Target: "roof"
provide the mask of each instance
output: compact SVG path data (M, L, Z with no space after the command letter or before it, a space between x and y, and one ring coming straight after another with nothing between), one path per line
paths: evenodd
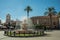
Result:
M35 17L30 17L33 18L49 18L49 16L33 16ZM54 17L58 17L56 16L51 16Z

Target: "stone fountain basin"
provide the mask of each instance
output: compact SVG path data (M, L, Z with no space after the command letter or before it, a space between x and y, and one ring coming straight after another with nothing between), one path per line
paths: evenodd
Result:
M22 33L20 34L24 33L22 34L26 33L24 34L33 33L35 32L32 30L15 30L16 33Z
M42 30L36 31L38 30L32 31L34 30L12 30L14 31L9 30L8 31L4 31L4 35L6 36L15 37L27 37L25 36L29 37L34 36L32 37L36 36L40 36L44 35L44 31Z

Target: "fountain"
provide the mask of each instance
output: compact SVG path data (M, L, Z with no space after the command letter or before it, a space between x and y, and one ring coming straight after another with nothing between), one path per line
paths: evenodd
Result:
M20 22L20 26L17 28L16 26L16 29L14 30L10 30L4 31L4 35L8 36L12 36L11 37L13 36L14 37L18 36L16 37L28 37L35 36L39 36L44 35L44 31L42 30L40 30L36 31L38 30L34 30L34 26L30 18L26 18L24 19L23 20L21 24ZM16 25L18 26L19 23L17 22L18 24Z
M37 30L39 31L35 30L34 31L34 26L30 18L25 18L22 22L21 24L20 22L20 27L17 28L16 26L16 29L14 30L8 30L4 32L4 35L16 37L17 36L18 37L22 37L20 36L24 37L28 37L35 36L39 36L44 35L44 31L42 30ZM18 22L17 26L18 24L19 24Z
M16 31L21 31L19 32L23 33L26 32L24 33L28 32L26 33L31 32L35 29L33 28L34 26L31 20L31 19L26 17L27 18L23 19L22 23L20 25L20 29L16 29ZM17 27L16 26L16 28L17 28Z
M28 29L26 30L33 29L33 25L34 26L30 18L27 18L23 20L21 25L22 27L26 27Z

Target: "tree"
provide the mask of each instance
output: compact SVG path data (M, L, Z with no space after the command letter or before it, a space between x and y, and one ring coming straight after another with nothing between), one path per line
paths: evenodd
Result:
M46 26L41 24L37 24L33 27L35 27L35 29L39 30L37 29L42 29Z
M29 12L33 10L30 8L32 7L28 6L23 10L27 11L27 17L29 17Z
M60 16L60 12L59 11L57 15Z
M49 7L45 13L43 14L50 16L50 27L52 27L52 15L56 15L57 12L56 12L54 7Z

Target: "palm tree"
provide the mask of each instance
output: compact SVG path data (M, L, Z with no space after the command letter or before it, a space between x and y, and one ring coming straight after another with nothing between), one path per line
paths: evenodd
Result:
M60 10L57 15L60 16Z
M56 12L54 7L49 7L45 13L43 14L50 16L50 28L52 28L52 15L56 15L57 12Z
M30 8L32 7L28 6L23 10L27 11L27 17L29 17L29 12L33 10Z

